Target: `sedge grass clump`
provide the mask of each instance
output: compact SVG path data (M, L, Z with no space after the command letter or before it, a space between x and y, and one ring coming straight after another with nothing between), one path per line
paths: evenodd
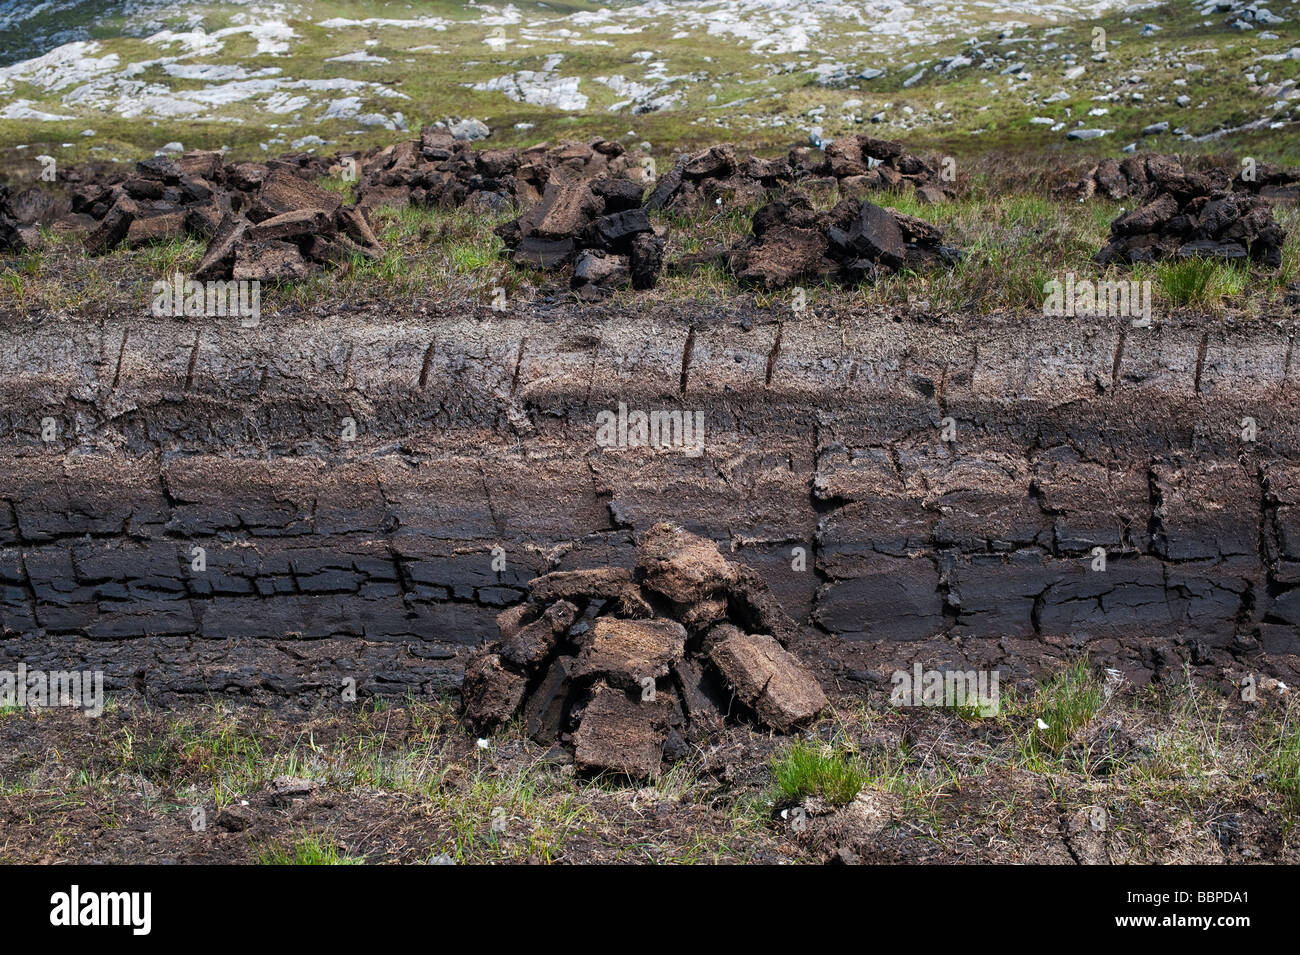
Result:
M331 840L315 835L306 835L287 846L279 843L257 849L257 862L263 865L359 865L364 864L364 858L347 855L338 844Z
M1281 799L1286 810L1292 814L1300 813L1300 724L1293 719L1293 710L1262 746L1263 773L1269 785Z
M1172 305L1205 308L1219 306L1226 299L1241 295L1246 289L1249 276L1246 268L1220 260L1200 257L1160 261L1154 268L1155 281L1164 298Z
M1057 674L1041 686L1023 708L1022 715L1033 721L1029 733L1027 751L1034 755L1048 754L1059 755L1068 747L1076 733L1094 720L1105 704L1106 697L1102 681L1096 676L1087 658L1081 658L1065 670Z
M835 806L845 805L854 799L868 779L866 768L857 754L845 748L825 746L799 739L773 760L772 769L776 788L782 801L793 802L809 796L816 796Z

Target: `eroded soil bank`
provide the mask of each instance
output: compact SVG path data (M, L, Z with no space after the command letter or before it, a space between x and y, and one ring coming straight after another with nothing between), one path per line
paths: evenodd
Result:
M0 664L102 667L108 692L141 692L151 703L208 693L306 701L336 694L341 678L355 678L360 694L438 693L458 687L465 651L495 635L494 615L520 598L529 579L550 570L634 564L633 534L665 519L707 536L759 571L805 632L792 646L833 693L887 681L894 666L997 665L1020 677L1054 667L1082 647L1135 682L1178 677L1189 664L1214 683L1262 672L1293 682L1300 669L1300 528L1292 320L1231 326L1216 317L1171 316L1144 330L1120 320L886 314L843 308L661 305L454 306L431 298L423 307L333 306L266 316L251 330L235 319L81 318L9 321L0 332L0 497ZM598 413L626 409L702 413L703 449L598 447Z

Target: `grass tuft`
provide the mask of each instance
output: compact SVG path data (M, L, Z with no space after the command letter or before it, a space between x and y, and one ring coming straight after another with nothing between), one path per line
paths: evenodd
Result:
M828 746L799 739L773 760L772 767L775 784L781 798L787 802L794 802L808 796L819 796L831 805L842 806L853 800L868 779L868 773L859 755L847 749Z
M1060 755L1070 744L1076 733L1094 720L1106 702L1104 689L1087 658L1081 658L1040 687L1036 694L1023 707L1022 714L1032 720L1028 738L1028 752L1035 755L1046 753Z
M1170 305L1215 308L1222 306L1224 299L1241 295L1248 286L1249 272L1243 267L1212 258L1194 257L1190 258L1166 260L1156 264L1154 270L1156 284Z
M257 863L264 865L360 865L365 863L364 858L347 855L336 843L317 835L305 835L288 846L278 843L258 848L257 853Z

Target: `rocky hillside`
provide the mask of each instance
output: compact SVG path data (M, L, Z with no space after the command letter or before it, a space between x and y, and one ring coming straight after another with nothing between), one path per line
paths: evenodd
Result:
M1297 158L1275 133L1294 120L1299 59L1294 29L1300 7L1201 0L1129 5L1101 0L1083 5L1019 0L990 6L961 0L939 6L890 0L698 0L567 4L438 1L418 11L403 3L368 3L341 15L334 5L307 2L242 6L153 2L0 5L0 148L64 160L146 154L172 141L199 148L231 147L242 155L384 143L395 133L454 115L487 122L511 145L597 134L656 151L707 141L732 140L758 145L811 139L814 144L871 126L880 133L1001 147L1053 149L1097 137L1116 150L1147 137L1189 143L1235 131L1270 159Z

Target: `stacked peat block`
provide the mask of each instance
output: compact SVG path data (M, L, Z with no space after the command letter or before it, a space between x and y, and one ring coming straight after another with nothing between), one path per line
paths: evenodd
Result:
M1221 169L1212 168L1204 172L1189 171L1174 157L1157 154L1138 154L1119 160L1109 158L1103 159L1078 182L1061 188L1056 193L1063 197L1071 197L1083 202L1098 195L1117 201L1127 199L1142 200L1152 189L1164 183L1203 194L1218 191L1229 191L1232 187L1228 174Z
M685 755L688 740L716 739L730 719L744 718L784 733L814 717L827 703L817 679L784 647L797 629L752 570L724 559L712 543L669 524L659 524L639 541L637 569L609 568L556 572L532 580L528 601L499 615L500 640L477 653L466 666L463 694L466 721L477 732L487 732L520 714L527 734L539 744L572 747L578 768L644 779L658 777L664 763Z
M936 266L951 267L961 260L961 252L944 244L942 230L927 222L863 200L844 199L828 212L817 212L808 198L797 191L762 207L752 217L751 236L731 251L730 266L742 282L773 290L796 282L826 278L847 283L876 280L882 273L903 269L920 270Z
M94 255L107 253L124 241L131 247L193 235L209 238L230 209L230 200L223 185L224 171L220 152L192 151L174 157L161 155L137 163L130 174L115 181L82 183L72 191L71 213L90 227L83 240L86 251Z
M638 290L654 288L662 268L666 227L654 225L642 204L643 186L630 180L605 178L590 180L562 166L550 170L540 202L496 230L518 265L549 271L573 263L571 285L583 298L598 299L611 289L626 285Z
M1198 173L1186 171L1176 160L1154 154L1128 164L1127 172L1121 163L1127 195L1141 197L1139 206L1113 220L1109 241L1094 258L1098 264L1132 264L1176 257L1212 257L1234 261L1251 261L1273 269L1280 265L1285 233L1273 217L1269 200L1249 193L1233 192L1225 172Z
M195 278L270 281L300 279L309 274L315 265L336 264L358 257L375 258L383 250L361 208L343 205L341 198L286 168L272 165L258 181L250 168L248 183L256 186L241 193L240 211L232 211L221 220L195 272Z
M1258 194L1266 199L1300 201L1300 169L1269 163L1259 163L1252 168L1243 168L1233 181L1233 186L1236 191Z
M543 144L522 150L514 148L476 150L441 125L422 128L420 139L370 151L363 160L359 193L361 206L464 208L491 213L514 207L524 214L496 228L516 265L550 272L573 265L571 284L585 298L599 298L622 284L645 290L655 285L662 267L665 228L653 226L643 206L647 170L618 143L598 138L590 143Z
M82 184L72 191L71 217L90 226L83 243L90 254L105 254L124 241L130 248L190 235L210 242L194 277L201 279L241 279L266 281L301 278L315 265L339 261L357 254L376 256L381 246L362 213L354 207L344 207L341 198L310 181L329 172L329 161L301 153L264 163L224 163L218 151L190 151L175 157L159 156L137 163L132 174L115 182Z
M19 215L14 207L14 201L8 186L0 184L0 252L21 252L25 250L28 244L27 238L24 234L23 224L20 220Z
M795 172L787 161L778 159L762 159L751 155L738 160L733 145L711 146L693 155L682 155L671 169L658 178L646 204L650 210L663 210L684 215L693 215L706 208L743 206L762 201L770 191L794 180Z
M944 181L937 164L911 153L900 143L860 135L838 139L826 147L824 164L817 170L836 179L842 194L858 197L877 190L912 191L922 203L939 203L950 197L956 183ZM792 162L806 168L810 161L806 156L807 150L797 150L791 155Z
M642 182L645 174L639 162L627 154L620 143L599 139L587 144L566 142L553 145L543 144L526 149L474 149L468 141L455 139L447 127L439 125L423 127L419 139L368 151L362 159L358 201L363 208L372 209L382 205L403 208L410 205L451 209L462 207L492 212L512 206L524 209L540 201L553 172L585 180L620 179Z

